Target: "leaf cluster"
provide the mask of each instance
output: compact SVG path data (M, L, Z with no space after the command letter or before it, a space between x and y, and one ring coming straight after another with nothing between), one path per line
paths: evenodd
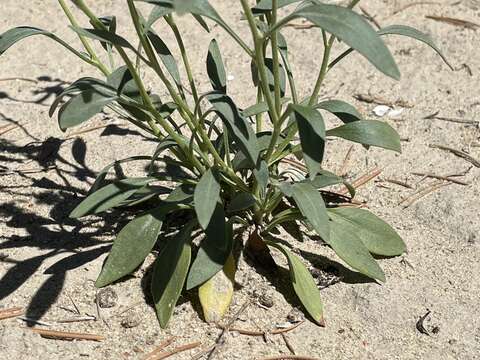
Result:
M356 191L346 180L323 168L322 163L329 138L337 137L360 144L401 152L399 134L389 125L380 121L365 119L352 105L340 100L318 101L318 94L327 75L350 53L358 52L387 77L399 79L400 73L393 57L381 37L388 35L406 36L427 44L443 57L429 36L408 26L391 26L375 31L367 21L352 9L359 1L352 1L349 7L329 5L317 0L261 0L253 7L245 0L239 1L243 11L243 25L250 29L253 47L247 44L206 0L126 0L128 10L137 35L138 44L133 44L120 35L115 16L101 17L96 16L83 0L71 1L88 19L92 27L80 27L65 0L58 1L85 48L80 52L51 32L31 27L20 27L9 30L0 36L0 55L17 42L30 36L41 35L51 38L102 73L103 78L83 77L71 84L57 97L50 109L51 116L58 110L59 127L63 130L82 124L106 108L148 133L158 141L154 154L119 160L101 170L87 197L71 212L70 217L78 218L111 210L143 206L143 210L119 232L96 283L100 287L113 283L134 271L162 238L153 271L152 291L161 327L166 326L183 288L189 290L203 285L223 269L234 248L234 230L251 228L254 234L259 234L263 250L275 249L285 256L289 265L293 288L310 316L319 324L323 324L323 309L316 283L300 258L285 246L268 236L287 223L300 224L313 231L350 267L376 280L385 281L385 275L373 255L395 256L405 252L405 243L391 227L366 209L339 206L345 199L327 199L328 189L334 185L344 185L349 189L351 201ZM221 49L215 39L210 42L205 58L206 72L212 87L210 92L199 94L190 66L188 53L175 18L190 13L207 32L211 23L219 25L251 60L253 86L257 93L257 102L244 109L239 108L229 93ZM294 19L304 19L315 25L322 40L324 52L312 94L303 99L299 95L289 58L288 40L282 34L284 27ZM139 161L148 162L148 170L144 177L126 177L107 180L110 171L121 164ZM176 59L155 28L161 20L173 32L182 58ZM154 92L163 89L147 89L140 72L140 67L151 70L158 78L170 96L161 98ZM343 125L328 129L323 118L328 112L340 119ZM331 60L332 48L341 42L349 49ZM138 1L152 5L150 14L145 18L137 8ZM183 83L178 60L183 63L188 84ZM278 10L289 5L287 15L280 19ZM180 226L172 227L168 219L180 218ZM104 54L96 53L94 42L101 44ZM198 249L193 241L200 238Z

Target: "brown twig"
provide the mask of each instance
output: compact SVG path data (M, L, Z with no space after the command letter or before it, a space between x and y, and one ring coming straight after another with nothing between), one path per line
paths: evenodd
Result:
M81 313L78 307L72 298L68 293L67 296L74 307L75 311L78 315L81 315Z
M257 331L244 329L236 328L230 328L230 331L237 332L240 334L244 335L253 336L263 336L266 334L274 335L278 335L289 332L295 329L299 326L305 322L301 321L296 324L292 326L287 328L274 330L270 331ZM221 329L223 329L224 328L220 325L217 326Z
M250 304L251 303L248 299L242 306L227 323L222 329L222 331L219 337L218 337L215 345L209 354L207 358L207 359L211 359L215 355L219 348L224 342L224 340L231 327L238 318L247 308Z
M413 172L412 175L425 177L426 178L432 178L440 180L448 181L453 183L466 186L470 185L470 184L460 180L454 179L449 176L442 176L430 173L421 173Z
M383 181L394 184L405 187L406 188L413 189L414 187L410 185L406 182L404 182L399 180L387 178L388 179L383 179Z
M480 122L475 120L468 120L456 118L442 117L437 115L441 112L440 111L436 111L436 112L430 115L424 117L425 120L432 119L462 124L467 125L479 126Z
M22 126L19 124L10 124L0 127L0 136L1 136L7 133L20 127Z
M216 345L217 344L213 344L195 354L190 360L198 360L205 356L206 355L210 353L215 349Z
M82 316L84 317L79 317L67 319L65 319L54 321L57 323L69 323L82 322L91 321L95 321L98 319L94 316Z
M460 150L445 146L436 144L430 144L429 146L432 148L436 148L442 150L448 151L459 157L460 157L466 160L476 167L480 169L480 161L479 161L468 154Z
M168 346L174 342L176 338L175 337L171 337L166 340L162 342L151 352L146 355L143 360L152 360L157 359L157 355L158 355Z
M298 355L281 355L279 356L268 357L264 358L258 360L319 360L316 358L306 356Z
M370 172L362 176L353 182L352 185L355 189L357 189L361 187L370 181L377 177L382 173L382 169L381 169L377 167ZM348 189L346 187L345 189L338 192L342 195L346 195L348 193Z
M342 166L339 171L339 176L344 176L347 174L348 170L348 169L353 152L354 148L354 147L352 144L347 152L347 153L344 159Z
M294 348L290 342L286 334L282 333L281 335L285 343L285 344L291 353L292 355L296 355L296 352Z
M20 316L24 314L24 309L20 307L13 307L15 308L11 308L3 310L0 311L0 320L2 320L6 319Z
M105 336L90 334L83 333L67 332L41 329L37 328L30 328L31 331L37 333L43 337L61 340L82 340L97 341L101 341L105 340Z
M379 105L385 105L390 107L399 106L405 108L413 108L414 106L407 102L403 100L390 101L380 97L376 96L361 94L355 94L353 97L359 101L363 102L376 104Z
M402 200L399 204L399 205L403 205L404 209L410 206L417 201L424 197L441 188L452 184L450 182L446 183L442 181L443 182L437 182L430 186L412 194L408 197Z
M55 169L58 167L56 165L52 165L44 168L38 168L22 169L8 170L4 171L0 171L0 176L6 175L21 174L33 174L43 172L47 172L51 170Z
M441 22L456 26L458 26L474 30L480 27L480 25L476 23L470 21L459 19L449 17L439 16L428 15L424 18L430 19Z
M174 355L178 353L193 349L201 345L201 342L196 342L188 344L176 347L170 351L159 353L154 357L149 358L149 360L160 360L165 359Z

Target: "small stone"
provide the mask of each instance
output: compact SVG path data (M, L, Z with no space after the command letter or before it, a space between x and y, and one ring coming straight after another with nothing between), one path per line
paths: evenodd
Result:
M105 288L100 290L96 295L98 304L101 308L110 308L115 306L118 300L118 297L116 293L113 289L109 287L110 288Z
M305 318L304 314L297 308L292 308L292 309L287 316L287 320L291 323L297 323L303 321Z
M121 320L121 326L125 328L132 328L136 327L140 325L141 321L140 315L136 312L131 312Z
M268 308L272 308L274 305L274 299L272 294L267 292L262 294L258 297L258 299L259 303L264 306Z

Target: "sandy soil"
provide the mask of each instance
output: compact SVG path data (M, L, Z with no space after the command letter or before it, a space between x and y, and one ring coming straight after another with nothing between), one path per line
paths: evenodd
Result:
M304 253L322 276L337 271L343 280L321 291L326 310L327 327L321 329L308 320L286 336L297 353L327 359L474 359L480 357L480 241L479 170L466 160L428 145L439 144L464 151L480 160L480 134L478 126L423 118L439 111L437 116L478 121L480 82L479 31L426 19L426 15L447 16L479 23L480 7L479 1L449 1L417 6L395 13L414 0L380 1L364 0L362 7L382 25L401 23L416 26L432 35L457 70L451 72L429 48L408 40L388 38L402 72L402 81L394 82L381 75L358 56L352 56L331 75L321 95L353 102L368 117L376 105L355 100L354 94L378 96L399 105L411 104L397 119L383 118L398 130L404 140L402 156L355 146L347 175L353 179L377 166L383 168L382 175L359 192L359 198L366 201L370 209L393 225L405 239L409 250L404 257L380 260L389 280L384 286L369 282L343 266L330 250L309 240L292 242L295 248ZM173 334L178 337L177 345L201 340L203 348L215 342L220 331L202 321L196 302L184 296L167 331L159 329L153 308L146 303L141 279L153 257L132 277L109 288L118 295L113 307L100 309L103 320L57 325L58 320L72 318L73 301L82 314L97 315L94 283L114 235L126 221L117 213L80 222L66 218L92 183L97 171L115 159L151 152L156 144L109 114L97 117L82 128L62 134L47 109L57 91L80 76L99 75L46 38L25 41L0 58L0 133L5 125L19 125L0 136L0 167L8 173L0 176L0 308L25 307L27 317L53 324L49 329L103 334L107 339L101 343L46 340L31 332L22 321L13 319L0 321L0 359L137 359ZM238 289L230 312L235 313L247 299L255 300L234 325L241 328L267 331L286 321L292 307L298 306L286 281L261 276L241 260L237 279ZM55 1L24 1L2 0L0 7L0 33L13 26L29 24L52 30L68 41L78 44ZM310 93L322 52L318 31L288 29L285 34L291 39L292 59L302 94ZM225 359L253 359L289 353L282 336L251 337L232 333L216 358ZM228 74L234 77L229 84L232 95L241 106L253 104L255 91L250 91L249 62L218 28L213 30L225 55ZM202 75L209 36L187 17L181 19L181 28L191 33L187 41L202 91L210 89ZM450 184L404 208L399 202L417 190L428 187L437 181L414 176L412 172L426 172L441 175L466 173L460 179L469 185ZM94 2L99 14L117 14L121 32L130 38L133 34L122 1L104 0ZM246 38L237 0L212 1ZM338 141L330 144L326 167L338 172L350 144ZM414 324L428 309L432 312L424 323L431 336L419 333ZM274 302L270 309L256 305L255 295L266 293ZM104 124L111 126L71 137L76 131ZM414 190L390 183L388 178L407 182ZM160 33L173 48L172 35L166 29ZM176 356L188 360L198 349ZM7 80L16 76L36 81Z

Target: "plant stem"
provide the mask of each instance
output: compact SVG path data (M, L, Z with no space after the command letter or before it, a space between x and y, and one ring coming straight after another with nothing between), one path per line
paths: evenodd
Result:
M329 40L327 42L326 33L323 29L322 34L324 42L324 51L321 68L316 82L315 87L309 101L309 106L313 106L316 103L321 86L325 78L328 69L328 65L331 49L333 44L335 40L335 36L331 35Z
M165 19L168 25L169 25L173 32L179 47L187 75L188 79L191 89L195 104L198 104L199 98L196 86L194 80L190 64L184 44L181 36L177 26L174 20L173 15L166 15ZM199 107L199 116L201 116L201 110Z
M256 115L256 132L258 133L262 131L263 125L263 115L264 114L260 113ZM261 102L262 102L263 98L262 91L260 87L258 87L257 90L257 104Z
M79 38L83 45L85 49L91 57L93 61L95 66L106 76L107 76L111 73L107 68L101 61L96 54L95 50L91 46L88 40L82 35L78 35ZM76 20L73 14L67 5L64 0L58 0L61 7L73 27L80 27Z
M172 139L177 142L177 143L187 156L189 155L188 148L186 148L180 136L174 131L170 125L162 116L154 106L150 97L134 65L129 58L122 47L114 44L115 47L121 57L127 66L138 88L143 101L146 107L151 111L155 118ZM95 15L82 0L72 0L79 8L91 21L95 28L103 30L107 30L105 26ZM190 159L194 165L202 174L204 171L204 167L194 155ZM153 120L149 120L148 123L154 132L155 136L159 136L159 130ZM129 6L133 6L132 0L128 0ZM137 27L139 25L137 16L135 23Z
M278 115L281 111L281 103L280 82L279 63L278 44L277 29L271 33L271 46L273 65L274 86L275 108ZM274 25L277 21L278 0L272 0L272 11L271 24Z
M278 114L268 86L268 80L267 73L265 69L265 59L263 53L263 39L258 32L255 22L255 20L247 0L241 0L242 6L248 21L249 25L253 38L255 49L255 60L260 78L260 86L261 86L269 108L274 126L278 121Z

